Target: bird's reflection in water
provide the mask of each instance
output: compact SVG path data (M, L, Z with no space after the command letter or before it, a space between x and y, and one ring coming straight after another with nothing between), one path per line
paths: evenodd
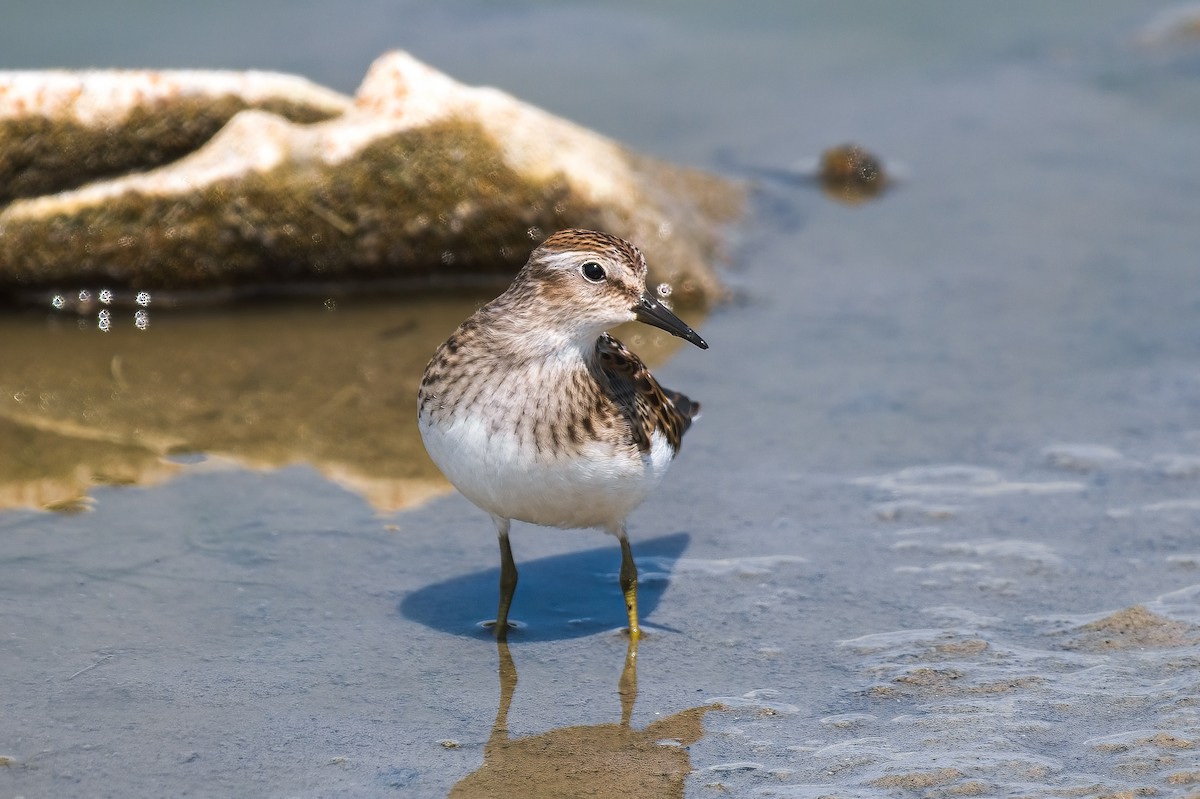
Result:
M569 797L594 796L682 797L691 766L687 747L703 736L703 715L714 706L693 707L652 723L643 730L633 729L630 722L637 693L637 641L630 641L618 687L621 707L621 723L566 727L514 740L508 733L508 715L517 683L517 671L506 643L498 643L500 696L497 714L489 740L485 746L483 765L458 783L450 792L451 799L483 797Z

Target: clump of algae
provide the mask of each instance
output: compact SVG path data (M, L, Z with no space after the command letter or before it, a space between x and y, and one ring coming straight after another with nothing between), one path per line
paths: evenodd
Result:
M272 112L292 122L307 124L332 118L340 112L308 103L273 97L254 104L233 94L215 97L180 97L135 106L119 121L103 125L88 125L68 119L31 115L0 119L0 204L76 188L91 181L130 172L151 169L173 161L193 151L209 140L238 112L251 108Z

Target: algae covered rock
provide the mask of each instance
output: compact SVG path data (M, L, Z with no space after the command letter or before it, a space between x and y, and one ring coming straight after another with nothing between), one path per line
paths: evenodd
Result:
M817 177L826 195L845 204L856 205L877 197L889 186L889 178L880 159L860 146L853 144L845 144L827 149L822 153Z
M240 110L261 109L298 123L314 122L337 116L350 107L351 99L296 76L259 72L94 70L90 71L0 71L0 203L74 188L94 179L156 167L187 154L204 144Z
M171 164L49 196L14 202L0 213L0 293L29 297L55 289L200 290L274 286L307 282L388 280L402 284L459 283L467 276L506 281L542 238L563 227L597 227L637 242L648 255L652 283L672 282L676 300L701 305L721 294L711 266L719 247L718 226L738 212L742 190L724 180L636 155L612 141L493 89L466 87L403 53L390 53L374 63L349 110L327 121L304 125L267 111L243 110L201 148Z

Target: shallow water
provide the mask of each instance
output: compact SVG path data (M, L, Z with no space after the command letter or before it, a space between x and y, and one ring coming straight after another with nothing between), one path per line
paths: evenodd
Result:
M1200 364L1197 193L1200 188L1200 42L1139 43L1139 32L1165 4L1074 2L981 8L950 3L765 6L735 12L720 4L518 5L428 11L373 3L358 13L192 10L168 23L113 7L111 49L72 49L70 30L100 13L80 8L55 47L34 44L38 10L0 34L11 67L93 63L248 66L279 66L349 90L373 54L402 45L466 81L493 83L650 152L762 180L751 220L738 234L730 279L739 297L700 325L711 351L684 349L658 371L664 382L700 399L705 407L665 485L631 520L649 633L636 654L636 696L621 625L617 547L601 534L514 529L520 575L510 660L474 624L494 612L497 554L489 519L458 496L441 493L410 447L412 407L404 372L478 297L423 315L402 302L307 304L199 316L152 311L148 329L78 330L73 319L38 314L5 319L0 424L38 458L14 468L7 497L60 501L85 513L0 510L0 757L0 795L448 795L519 777L528 796L564 789L552 776L581 768L596 787L652 780L661 795L715 796L1099 796L1142 789L1183 796L1200 784ZM833 203L789 167L847 139L876 151L903 179L879 200L852 208ZM229 38L184 36L243 14Z

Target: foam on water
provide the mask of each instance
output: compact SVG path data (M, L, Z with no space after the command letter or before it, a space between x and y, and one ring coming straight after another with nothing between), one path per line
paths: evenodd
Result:
M803 564L807 562L804 557L793 555L770 555L712 559L686 558L672 559L649 557L639 559L641 571L638 577L641 581L695 576L714 577L732 576L745 577L759 577L768 575L774 572L781 566Z
M1108 509L1107 514L1113 519L1126 518L1140 514L1159 514L1190 515L1200 511L1200 498L1181 498L1147 503L1135 506L1127 506Z
M720 705L729 709L748 709L757 715L765 716L770 715L791 715L799 712L800 708L793 704L771 701L781 693L775 689L757 689L736 697L721 696L708 699L707 703Z
M929 521L938 522L953 519L958 515L960 508L954 505L928 503L911 500L896 501L879 503L873 506L874 513L877 518L884 521Z
M868 486L901 497L913 496L990 497L1011 494L1043 494L1082 491L1086 485L1076 481L1012 481L1005 479L997 470L969 465L952 464L950 465L916 466L885 474L857 478L853 482L858 485Z
M984 624L875 633L842 642L841 649L856 662L861 677L860 700L871 712L848 713L821 719L822 739L760 752L764 770L775 764L765 756L775 754L794 771L786 785L755 785L760 796L820 796L832 784L857 796L885 796L898 789L925 791L925 795L1092 795L1127 789L1155 791L1187 782L1195 771L1200 740L1200 716L1194 704L1195 667L1200 663L1200 635L1150 647L1121 649L1119 659L1107 650L1079 649L1078 638L1097 619L1035 619L1032 639L1041 646L1024 645ZM1199 586L1145 603L1152 608L1186 609L1198 618Z
M800 707L787 716L746 713L756 702L738 698L736 721L716 713L709 722L725 742L753 757L760 770L723 772L719 786L735 794L782 797L923 795L1033 796L1174 795L1200 777L1200 710L1195 676L1200 668L1200 583L1118 604L1101 600L1081 605L1071 589L1097 579L1098 572L1080 572L1079 558L1090 546L1106 553L1155 537L1166 551L1156 557L1105 557L1113 571L1170 568L1178 576L1200 567L1194 547L1194 519L1200 500L1177 494L1160 457L1091 444L1045 446L1024 474L1006 478L999 471L975 466L915 467L852 481L876 525L875 535L861 534L891 555L885 561L899 596L913 591L937 600L918 611L925 624L845 638L836 645L837 662L853 676L832 712L815 718L785 690L767 700ZM1089 482L1045 480L1046 468L1085 474ZM1056 530L1095 530L1095 544ZM1192 543L1191 551L1171 551L1169 547ZM878 503L877 492L887 492L893 499ZM808 568L816 571L823 563L814 556ZM1112 501L1148 495L1132 504ZM1160 487L1172 496L1154 497Z
M1200 456L1194 455L1168 453L1156 455L1152 459L1151 464L1154 469L1164 476L1175 478L1191 478L1200 477Z
M1123 456L1113 447L1095 444L1061 444L1045 448L1042 452L1043 460L1051 467L1078 472L1090 472L1116 465L1122 462Z

